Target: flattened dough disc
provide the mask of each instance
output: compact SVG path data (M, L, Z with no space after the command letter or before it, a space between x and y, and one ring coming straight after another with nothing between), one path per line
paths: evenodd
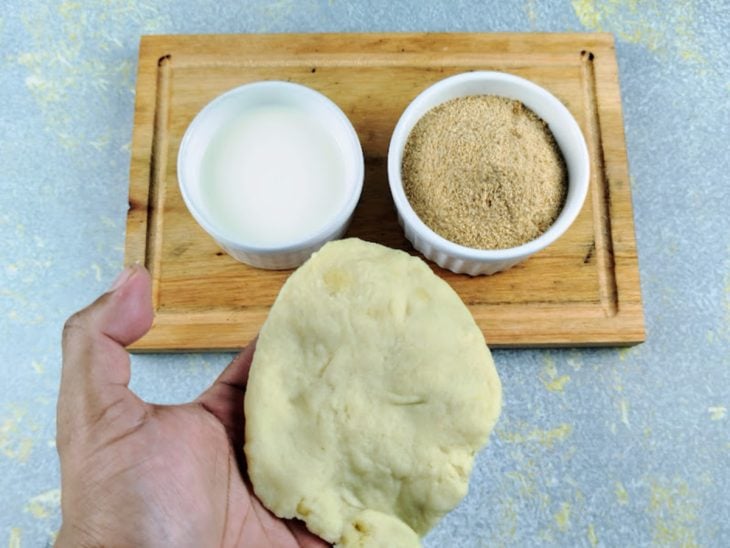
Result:
M245 448L249 474L258 498L277 516L304 520L310 530L327 540L345 546L416 546L423 535L465 496L475 453L485 444L501 408L501 387L489 350L469 311L448 284L436 276L424 262L405 253L354 238L328 243L287 280L260 333L245 396L246 435Z

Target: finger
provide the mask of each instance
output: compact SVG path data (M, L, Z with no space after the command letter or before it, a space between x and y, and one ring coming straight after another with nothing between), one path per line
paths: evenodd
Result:
M291 519L293 520L285 520L286 525L298 543L303 548L328 548L332 545L310 532L302 521Z
M215 381L213 387L220 384L226 385L244 392L248 378L251 365L257 342L257 336L239 353L223 371Z
M243 408L243 401L248 377L256 345L256 338L238 354L224 370L209 388L198 397L196 401L215 416L225 427L235 446L243 442L244 425Z
M71 316L64 326L62 346L63 350L63 362L58 407L58 421L59 439L70 429L93 421L120 397L120 389L126 392L130 377L129 357L124 347L138 339L148 331L152 323L151 284L149 275L143 267L135 265L125 270L110 291L100 297L88 307Z

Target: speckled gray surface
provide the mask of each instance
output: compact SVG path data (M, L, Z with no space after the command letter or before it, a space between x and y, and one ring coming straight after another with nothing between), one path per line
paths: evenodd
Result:
M648 336L647 342L631 349L518 350L494 352L506 393L503 414L488 449L479 456L468 498L427 537L426 546L563 545L641 546L645 545L730 546L730 243L730 50L730 6L727 1L594 1L418 2L293 1L255 2L168 0L50 1L3 0L0 15L0 373L0 541L12 547L50 544L60 523L58 466L54 445L54 416L59 375L61 327L65 317L104 290L122 266L129 152L138 38L141 33L344 31L595 31L616 34ZM157 402L181 402L191 398L208 385L228 359L226 355L135 356L132 386L142 397Z

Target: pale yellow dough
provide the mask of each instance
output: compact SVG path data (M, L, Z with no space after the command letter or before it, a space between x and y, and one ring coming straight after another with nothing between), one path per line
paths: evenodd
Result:
M331 543L355 547L393 547L420 546L420 538L465 496L475 453L485 444L501 408L501 386L489 350L469 311L448 284L436 276L424 262L405 253L353 238L329 243L288 278L260 333L245 397L246 434L245 449L249 474L258 498L279 517L304 519L309 529Z

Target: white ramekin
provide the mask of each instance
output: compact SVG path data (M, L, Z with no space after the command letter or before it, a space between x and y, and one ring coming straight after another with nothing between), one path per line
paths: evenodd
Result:
M284 269L293 268L301 264L314 252L328 241L342 236L347 228L362 191L364 172L364 161L361 147L357 134L348 118L337 105L324 95L303 85L279 81L261 81L242 85L219 96L206 105L195 117L186 131L180 145L177 162L177 172L180 190L188 210L205 231L230 255L241 262L263 269ZM333 215L319 232L277 247L263 247L250 242L232 240L222 233L206 208L202 207L200 189L200 174L203 157L210 141L228 120L245 112L263 106L280 106L295 107L313 116L335 139L341 152L347 174L341 183L347 186L348 195L343 207Z
M561 102L545 89L525 79L506 73L485 71L458 74L437 82L418 95L409 105L399 119L391 139L388 154L388 175L391 192L397 209L399 221L404 229L406 237L424 256L452 272L472 275L491 274L510 268L554 242L569 228L582 208L587 193L589 178L589 157L585 140L575 119ZM565 204L558 217L545 233L533 240L517 247L492 250L483 250L466 247L447 240L433 231L418 217L406 197L401 177L403 151L411 130L425 113L439 104L460 97L475 95L497 95L520 101L547 123L564 157L568 173L568 190Z

